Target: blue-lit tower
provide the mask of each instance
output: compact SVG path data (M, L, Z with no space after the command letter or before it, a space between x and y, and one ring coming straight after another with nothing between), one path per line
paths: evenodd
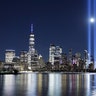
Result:
M35 40L33 32L33 24L31 24L31 33L29 39L29 52L31 56L34 56L35 52L35 47L34 49L35 44Z
M28 69L30 70L34 70L38 68L39 66L38 57L39 59L37 52L34 47L35 45L35 40L33 32L33 24L31 24L31 33L29 39L29 45L28 58Z

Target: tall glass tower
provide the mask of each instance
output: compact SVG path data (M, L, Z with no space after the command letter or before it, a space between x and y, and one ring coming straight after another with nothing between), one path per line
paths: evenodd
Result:
M30 70L34 69L33 70L37 69L39 65L38 58L39 58L37 52L34 47L35 45L35 40L33 32L33 24L31 24L31 33L29 39L29 45L28 58L28 69Z

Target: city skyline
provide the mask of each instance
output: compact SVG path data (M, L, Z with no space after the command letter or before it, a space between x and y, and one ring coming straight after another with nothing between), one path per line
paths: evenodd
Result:
M30 32L30 24L33 23L34 25L35 45L36 50L42 55L45 60L48 60L50 43L51 44L54 44L62 47L64 53L68 53L68 52L71 47L73 50L73 52L80 52L82 53L86 48L87 50L87 17L87 1L81 0L69 0L61 1L53 0L43 1L43 0L36 2L35 0L31 1L32 0L26 1L24 0L23 2L19 1L11 1L11 0L4 2L5 1L0 1L0 10L2 14L0 16L0 34L1 32L0 39L1 46L0 49L0 57L1 61L3 59L4 61L4 53L6 49L12 49L16 50L16 54L19 55L19 52L22 50L27 50L28 52L28 44L29 40L28 40Z

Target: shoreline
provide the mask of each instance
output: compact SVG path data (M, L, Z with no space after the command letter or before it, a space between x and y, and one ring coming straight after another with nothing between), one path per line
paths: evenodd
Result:
M50 72L52 71L41 71L43 72L35 71L36 72L30 71L21 71L16 73L12 72L1 72L0 75L15 74L13 75L24 74L37 73L38 74L39 73L43 73L41 74L45 73L46 74L55 73L68 74L84 74L89 73L96 74L96 72L61 72L63 71L60 72L56 71L58 72L54 71Z

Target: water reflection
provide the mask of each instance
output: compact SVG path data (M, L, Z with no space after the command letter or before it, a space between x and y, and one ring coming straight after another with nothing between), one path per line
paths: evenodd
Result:
M34 73L30 74L32 73L28 74L12 75L0 75L0 96L96 96L96 74L89 73L75 74L77 73L71 74L73 73L68 74L62 73Z
M30 75L32 74L28 74L27 85L27 96L37 96L36 92L37 94L36 90L37 92L36 88L37 90L37 82L36 84L37 80L37 75L35 74Z
M13 96L14 94L14 93L15 87L14 89L15 85L14 87L15 82L14 77L11 75L7 75L4 77L3 90L3 95L6 96Z
M49 74L49 78L48 91L48 96L61 96L61 75L59 74Z

